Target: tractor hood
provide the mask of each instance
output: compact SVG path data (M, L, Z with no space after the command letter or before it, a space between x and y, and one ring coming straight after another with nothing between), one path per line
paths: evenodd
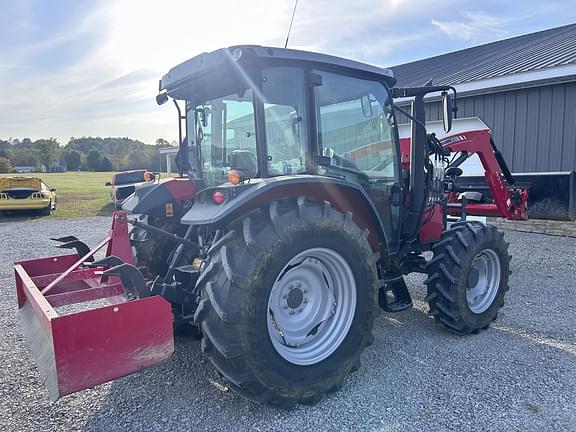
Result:
M307 63L326 68L354 71L360 70L373 75L375 79L384 80L390 87L394 85L396 81L391 70L329 55L289 49L251 45L240 45L227 48L222 48L209 53L203 53L188 60L172 68L160 81L160 91L166 91L168 95L176 99L184 99L189 100L198 97L202 98L202 89L208 81L212 83L229 78L231 74L238 75L249 79L250 72L258 68L264 62Z
M0 180L0 191L4 191L12 189L22 189L41 190L41 181L39 178L31 177L2 177Z

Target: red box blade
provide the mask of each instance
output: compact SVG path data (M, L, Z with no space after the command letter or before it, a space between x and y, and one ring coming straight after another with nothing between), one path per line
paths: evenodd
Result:
M43 296L21 265L15 265L19 305L19 316L23 329L39 368L45 379L52 399L84 389L121 377L158 363L170 357L174 350L171 304L161 297L155 296L118 303L61 316L56 313L47 298ZM100 291L105 294L117 294L116 285L109 285ZM69 296L78 296L78 291L70 291ZM67 293L58 293L60 298Z

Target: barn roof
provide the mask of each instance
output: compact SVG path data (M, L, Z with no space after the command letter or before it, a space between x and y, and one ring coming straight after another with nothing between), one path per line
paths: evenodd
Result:
M576 74L576 42L576 23L564 26L515 37L404 64L391 67L400 87L422 86L432 78L433 85L454 85L489 80L493 80L496 84L499 78L515 78L519 82L530 77L535 78L538 72L554 70L563 71L564 74Z

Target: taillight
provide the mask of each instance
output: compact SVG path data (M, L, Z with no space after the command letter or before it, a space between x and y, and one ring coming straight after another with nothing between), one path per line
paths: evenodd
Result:
M225 195L224 193L220 191L217 191L213 193L212 198L213 202L218 205L219 205L225 201Z

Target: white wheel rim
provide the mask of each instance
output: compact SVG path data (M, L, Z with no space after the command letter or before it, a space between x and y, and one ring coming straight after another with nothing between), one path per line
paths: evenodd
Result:
M312 248L298 254L287 263L277 277L269 296L267 325L270 338L275 349L285 360L297 365L310 365L318 363L330 356L341 344L347 335L355 315L357 296L355 279L350 266L342 256L333 250L325 248Z
M467 282L466 298L469 309L476 314L480 314L486 311L492 304L498 292L501 276L501 266L499 257L493 249L485 249L478 253L474 258Z

